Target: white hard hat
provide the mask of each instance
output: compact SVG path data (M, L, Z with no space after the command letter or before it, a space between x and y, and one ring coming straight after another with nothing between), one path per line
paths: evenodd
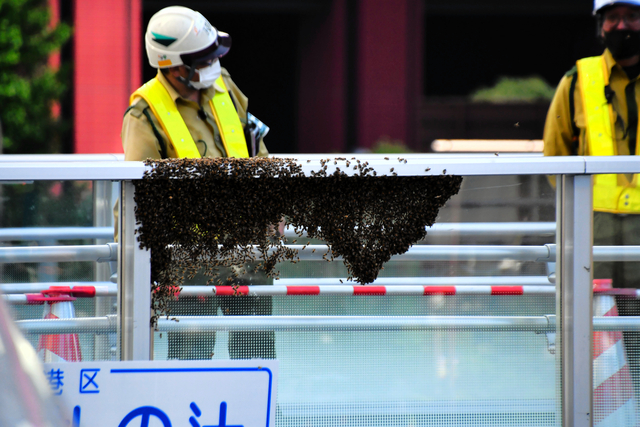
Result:
M148 59L151 66L155 68L165 68L183 65L191 66L198 62L205 62L212 59L221 57L227 53L231 45L231 39L228 34L219 31L209 23L207 19L197 11L181 6L171 6L163 9L152 16L149 22L145 36L145 43Z
M627 5L631 6L640 7L640 0L594 0L594 7L593 14L595 14L605 7L616 5Z

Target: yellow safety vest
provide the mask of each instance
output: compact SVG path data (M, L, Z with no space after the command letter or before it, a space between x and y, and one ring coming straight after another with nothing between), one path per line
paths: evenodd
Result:
M130 104L139 96L147 102L176 151L179 158L200 158L201 156L195 143L169 92L157 78L153 78L133 93L130 98ZM216 123L220 133L224 148L228 157L243 158L249 158L248 151L242 125L226 87L221 76L215 82L224 90L220 92L216 91L214 96L209 102L215 118Z
M615 138L615 123L612 105L605 99L604 89L609 83L609 71L603 56L585 58L577 61L577 66L580 89L586 121L586 134L588 142L588 154L592 156L610 156L617 155L617 148ZM640 213L640 191L637 187L637 175L633 175L632 181L626 185L619 185L618 175L612 174L594 175L593 198L594 210L598 211L618 213ZM627 183L627 178L621 175L620 180ZM636 144L636 156L640 144Z

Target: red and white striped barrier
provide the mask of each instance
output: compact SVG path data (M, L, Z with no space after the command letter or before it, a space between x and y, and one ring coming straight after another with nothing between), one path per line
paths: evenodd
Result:
M635 401L633 385L627 361L622 332L618 331L594 331L593 346L593 380L594 392L593 396L594 418L594 426L601 427L638 426L635 410ZM594 294L593 303L593 316L618 316L617 308L614 297L603 291L610 290L613 282L609 279L596 279L593 284L594 290L603 290Z
M57 334L55 335L41 335L39 340L38 349L38 356L42 362L74 362L82 360L78 334ZM76 298L70 295L71 291L66 287L51 287L52 289L43 292L44 304L44 319L66 319L75 317L73 302Z
M45 304L50 301L61 302L60 298L70 298L71 301L77 298L92 298L98 296L115 296L117 293L116 287L102 286L50 286L39 293L31 293L3 295L3 299L10 304L21 305L40 305ZM57 295L55 297L49 296L53 294Z
M342 285L312 286L287 286L274 285L270 286L241 286L237 287L227 286L206 287L186 286L182 288L180 295L202 295L202 288L206 289L208 295L212 292L216 295L224 296L243 295L270 296L302 296L325 295L349 295L356 296L377 295L381 296L404 295L410 296L449 295L549 295L555 294L555 287L551 286L423 286L419 285L407 286Z
M555 295L555 286L522 285L507 286L464 285L460 286L450 285L441 286L431 285L390 285L386 286L370 285L298 285L256 285L254 286L242 286L235 288L231 286L185 286L175 294L186 296L203 296L218 295L223 296L244 295L267 296L301 296L324 295L403 295L412 296L447 295L510 295L514 296L527 295ZM2 295L3 299L10 304L20 304L41 305L52 299L49 294L55 291L59 296L55 297L56 302L65 295L70 298L90 298L100 296L115 296L117 292L116 286L84 286L51 286L39 293L7 294ZM634 298L640 298L640 289L615 289L598 285L593 289L594 295L624 296Z

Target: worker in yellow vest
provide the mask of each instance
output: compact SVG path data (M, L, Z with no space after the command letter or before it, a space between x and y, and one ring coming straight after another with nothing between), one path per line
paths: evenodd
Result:
M262 139L269 129L247 112L248 100L235 84L226 70L221 67L219 59L229 51L231 44L231 37L212 26L202 14L185 7L173 6L162 9L150 19L145 36L146 51L150 65L160 70L156 76L131 95L131 105L123 118L122 139L126 160L137 160L168 158L231 157L267 156L268 152Z
M575 66L562 78L548 112L544 132L544 155L549 156L581 155L586 156L638 155L640 87L638 80L640 72L640 0L595 0L593 12L597 21L598 36L605 47L603 55L578 60ZM638 174L594 175L593 203L594 207L594 245L640 245L640 189L638 185ZM640 288L640 262L596 262L594 266L594 278L611 278L614 287ZM625 332L624 337L637 394L640 386L640 335L636 332ZM617 300L620 315L640 315L640 306L635 299L621 299Z
M231 36L214 28L203 15L186 7L172 6L161 10L151 17L145 35L145 46L150 65L159 70L156 76L131 95L130 106L125 113L121 135L126 160L141 161L148 159L179 158L269 156L263 140L269 128L247 111L248 100L235 84L226 70L220 66L220 60L231 48ZM220 307L223 314L238 315L270 315L272 311L271 297L248 297L240 298L222 297L207 297L205 303L196 298L182 297L171 308L171 315L215 315ZM215 333L187 331L168 334L169 359L209 359L214 355ZM229 356L234 359L255 358L275 358L274 332L231 332L229 336ZM236 278L234 272L227 272L237 285L271 284L266 275L255 272ZM186 284L205 284L209 277L200 276Z

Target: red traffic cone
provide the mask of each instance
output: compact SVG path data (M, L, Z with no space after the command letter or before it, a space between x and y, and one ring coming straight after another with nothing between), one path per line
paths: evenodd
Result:
M41 335L39 340L38 349L38 355L41 361L46 362L74 362L82 360L78 334L58 334L56 335ZM41 292L45 296L44 319L58 319L75 318L75 313L73 303L76 298L71 296L71 287L61 287L52 286L47 290Z
M594 349L593 376L594 393L593 398L594 418L594 426L601 427L637 427L636 404L632 381L621 331L594 331L593 344ZM619 316L614 297L606 292L612 289L612 279L596 279L593 283L593 316Z

